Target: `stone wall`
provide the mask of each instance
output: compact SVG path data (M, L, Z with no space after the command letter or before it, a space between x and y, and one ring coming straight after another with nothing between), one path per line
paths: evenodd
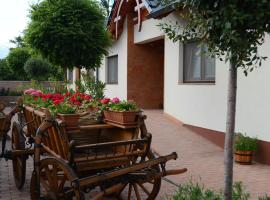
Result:
M9 89L11 91L17 91L17 88L25 85L28 85L32 82L28 81L0 81L0 89L5 88L5 89ZM53 82L49 81L41 81L40 84L42 84L45 88L50 87L54 86L53 85Z

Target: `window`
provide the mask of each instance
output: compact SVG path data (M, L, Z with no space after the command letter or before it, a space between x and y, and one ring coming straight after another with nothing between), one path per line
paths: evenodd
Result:
M113 56L107 57L107 61L106 78L106 83L109 84L117 84L118 82L118 55Z
M208 55L207 54L207 50L208 51L206 46L201 46L196 42L191 42L184 45L184 82L215 82L215 58L213 58Z
M67 72L68 72L67 77L67 79L71 82L73 82L73 69L68 69Z

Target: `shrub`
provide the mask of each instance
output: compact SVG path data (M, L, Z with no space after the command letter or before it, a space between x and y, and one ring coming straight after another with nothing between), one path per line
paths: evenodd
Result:
M13 72L9 65L8 64L8 63L6 59L0 59L0 80L11 80L13 77L12 78Z
M266 195L262 197L259 197L259 200L270 200L270 196Z
M189 181L188 183L181 185L181 186L176 193L171 199L172 200L223 200L223 196L222 192L218 192L211 189L206 189L203 185ZM233 186L233 200L247 200L250 198L250 194L244 191L243 186L241 182L236 182Z
M85 92L87 91L93 98L94 99L103 99L105 95L104 96L104 92L106 85L106 84L99 80L95 80L95 77L88 73L82 73L83 81L81 82L75 82L76 86L79 90L81 92Z
M30 57L31 56L28 48L15 48L11 50L6 59L10 68L13 70L14 74L14 79L17 80L29 80L29 79L26 73L23 68L25 63Z
M52 71L52 65L47 61L43 59L39 58L29 58L24 65L24 69L27 74L32 78L39 81L44 80L48 80L49 77Z
M245 134L239 133L236 134L235 146L235 150L238 151L255 151L257 148L257 138L253 138L249 137Z

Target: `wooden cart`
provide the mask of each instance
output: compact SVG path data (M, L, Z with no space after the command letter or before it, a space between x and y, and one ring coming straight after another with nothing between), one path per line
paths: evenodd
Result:
M28 106L17 106L13 110L11 115L16 112L24 116L26 123L21 124L14 122L12 128L12 150L5 153L5 158L12 159L13 165L15 182L18 189L22 188L25 180L26 160L28 156L32 156L34 161L34 168L31 179L30 190L32 200L41 199L87 199L102 199L108 196L118 199L144 199L151 200L156 198L161 186L161 179L163 176L179 174L185 172L187 169L169 170L165 169L166 162L177 157L176 153L156 158L151 151L151 134L147 132L144 121L146 117L142 115L138 116L136 125L128 126L123 126L111 124L101 124L81 126L71 129L67 129L64 123L60 120L54 120L51 116L48 110L36 110Z

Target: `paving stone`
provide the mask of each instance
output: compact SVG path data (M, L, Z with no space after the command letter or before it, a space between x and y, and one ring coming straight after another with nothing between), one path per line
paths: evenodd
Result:
M172 176L167 178L179 185L185 183L191 179L202 183L207 187L219 190L223 187L223 150L179 124L166 117L161 111L155 110L147 110L146 113L148 117L146 122L147 124L148 131L152 133L153 137L152 147L158 152L163 155L176 151L179 157L176 161L172 161L167 164L167 169L188 167L188 172L178 176ZM270 167L268 166L257 163L250 166L246 166L235 164L234 169L234 175L235 181L242 181L247 190L251 193L251 200L256 200L258 196L261 196L267 193L270 194L269 179L270 181ZM31 157L27 162L27 167L26 182L24 187L20 192L16 188L13 179L12 165L11 161L6 162L3 158L0 162L0 200L30 200L29 187L33 163ZM163 180L160 193L156 200L164 200L170 197L175 191L177 187Z

